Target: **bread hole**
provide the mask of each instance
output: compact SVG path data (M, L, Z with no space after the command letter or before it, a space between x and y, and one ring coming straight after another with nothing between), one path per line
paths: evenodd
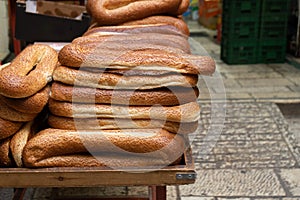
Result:
M26 75L28 75L33 71L36 69L37 66L37 62L31 69L31 71L30 69Z

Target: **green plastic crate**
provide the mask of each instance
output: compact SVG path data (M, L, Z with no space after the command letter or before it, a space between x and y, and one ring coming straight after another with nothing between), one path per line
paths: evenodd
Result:
M223 20L222 23L222 38L228 39L231 40L236 40L253 39L257 38L259 33L259 25L257 21L257 20L250 19L248 20L243 20L236 18L237 19L227 20Z
M222 26L221 59L228 64L243 64L266 63L280 63L285 62L286 48L286 39L289 7L290 5L290 0L223 0Z
M261 17L260 28L259 35L260 39L264 40L275 39L282 40L286 38L287 36L288 16L284 14L280 15L266 16Z
M286 54L286 39L282 39L284 40L259 40L258 47L257 61L260 63L281 63L285 62Z
M257 63L257 42L254 40L245 40L241 42L223 40L222 38L221 47L221 58L225 63L230 64L252 64Z
M252 40L258 38L259 28L259 21L260 5L259 1L247 0L224 0L222 4L223 5L222 20L222 38L226 38L228 40L245 40L249 39Z
M262 0L261 7L261 15L263 16L267 15L268 16L272 15L285 14L289 13L290 9L290 0Z
M260 11L260 1L252 0L223 0L222 5L223 13L232 17L239 17L247 15L248 16L255 16L259 15Z

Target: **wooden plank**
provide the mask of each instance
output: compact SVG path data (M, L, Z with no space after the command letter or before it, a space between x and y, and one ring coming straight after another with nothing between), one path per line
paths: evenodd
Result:
M76 172L71 171L67 172L38 171L33 171L29 170L27 171L19 172L21 171L0 173L0 185L3 187L77 187L112 186L120 186L155 185L185 184L192 183L195 181L193 180L176 180L176 171L157 171L146 173L131 173L116 171L94 171L90 174L88 171ZM179 170L178 173L182 173Z
M182 165L171 166L160 169L153 169L150 171L146 169L140 169L139 171L131 172L101 168L47 168L37 169L15 168L5 168L0 169L0 187L13 187L17 188L36 187L86 187L109 186L130 186L167 185L174 185L191 184L195 182L195 178L193 176L189 179L186 178L178 179L177 174L185 175L195 175L194 166L190 150L185 153L184 156L186 163Z

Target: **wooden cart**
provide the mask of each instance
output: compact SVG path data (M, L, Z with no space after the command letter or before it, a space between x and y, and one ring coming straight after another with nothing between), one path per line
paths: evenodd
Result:
M113 170L105 168L44 168L38 169L16 168L4 168L0 169L0 187L9 187L16 188L15 191L14 200L22 200L27 188L48 187L58 188L59 187L89 187L112 186L149 186L149 197L137 198L122 198L129 200L144 200L148 199L155 200L166 200L166 185L176 185L191 184L195 182L196 176L194 169L194 162L193 162L191 149L189 149L184 153L183 164L174 166L170 166L160 169L148 171L141 169L140 172L128 172L120 170ZM107 197L104 199L115 199L112 197Z

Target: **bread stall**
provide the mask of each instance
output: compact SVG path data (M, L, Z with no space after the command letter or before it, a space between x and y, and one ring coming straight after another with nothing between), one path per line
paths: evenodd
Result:
M60 50L54 50L51 45L35 43L27 46L12 62L1 66L0 79L0 159L0 187L17 187L15 199L21 199L27 187L84 187L107 186L150 186L150 199L166 199L166 185L193 184L196 178L189 138L189 134L198 131L200 112L200 106L197 101L199 91L197 86L199 75L208 76L214 74L215 64L210 56L193 55L189 41L189 29L181 17L189 5L189 0L149 1L129 1L131 2L89 0L86 5L88 13L92 18L92 22L84 33L63 46Z

